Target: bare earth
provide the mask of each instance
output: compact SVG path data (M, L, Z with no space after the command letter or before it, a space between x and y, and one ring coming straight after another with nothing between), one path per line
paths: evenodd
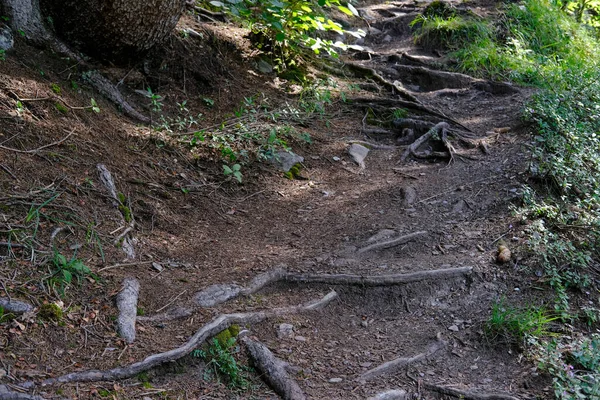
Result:
M220 313L243 312L302 304L321 297L334 288L340 297L322 310L272 319L246 328L293 368L293 376L309 399L364 399L389 389L402 389L415 399L451 398L431 386L523 398L551 398L550 384L516 348L486 338L483 327L494 301L499 299L526 304L539 296L534 279L516 270L527 261L519 250L527 238L510 211L519 201L529 162L528 130L520 121L521 108L532 92L521 88L508 93L486 91L469 84L455 87L408 80L393 67L400 64L402 52L438 62L438 56L414 47L407 24L419 10L410 2L366 5L371 26L380 30L367 36L365 44L375 52L344 56L346 61L377 69L389 82L398 81L429 108L438 110L486 140L486 150L457 148L454 159L400 160L407 146L370 150L362 170L346 151L353 139L394 146L395 138L362 135L365 108L336 98L324 115L297 129L310 133L313 143L291 142L294 151L305 158L302 179L288 180L270 164L253 164L243 168L244 184L224 179L219 155L205 149L196 158L186 146L122 116L116 108L86 86L73 64L20 42L0 65L0 243L8 242L11 229L34 242L35 254L25 249L0 244L0 280L4 296L29 302L40 310L41 304L62 300L66 311L61 323L30 315L0 324L0 382L11 386L90 369L107 369L126 365L181 345L198 329ZM244 98L259 94L274 107L297 100L293 86L258 71L240 31L198 22L187 15L179 25L202 32L203 40L174 34L170 41L132 69L99 67L139 110L149 115L148 98L134 92L150 86L163 97L165 115L177 115L177 104L185 100L191 115L204 114L200 128L225 121ZM191 316L167 322L139 322L135 342L127 346L114 330L117 309L114 300L124 277L136 277L141 285L139 307L147 317L175 306L193 308L195 293L213 284L247 285L256 275L282 267L291 272L377 276L472 266L472 274L385 287L280 283L210 308L194 307ZM252 388L242 391L229 388L206 373L202 360L189 356L148 372L150 386L135 378L114 382L81 383L35 388L44 398L143 398L194 399L263 399L278 398L256 373L248 372ZM62 299L44 282L51 270L52 244L68 257L75 253L99 276L71 287ZM105 163L120 191L128 196L133 217L136 258L133 264L113 242L123 231L123 219L100 180L96 165ZM364 372L395 358L419 356L441 340L444 346L401 369L364 382L358 379ZM368 79L336 77L338 89L351 97L398 98L376 81L380 93L347 89ZM420 231L425 233L408 242L391 248L360 252L368 244ZM513 251L510 263L495 263L500 240ZM283 322L294 325L292 336L278 338L278 328ZM99 104L100 114L72 107L88 107L93 96ZM35 151L22 152L61 140L72 131L67 141ZM239 361L248 365L244 347L240 347ZM485 4L477 12L493 12L493 5ZM61 101L71 107L61 112L55 105ZM53 82L61 86L60 95L50 90Z

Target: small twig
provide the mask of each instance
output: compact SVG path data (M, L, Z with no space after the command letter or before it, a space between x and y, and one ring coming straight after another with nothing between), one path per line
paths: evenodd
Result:
M187 288L186 290L182 291L179 295L175 296L172 300L162 307L156 311L158 313L165 309L172 304L180 297L185 293L187 292Z
M97 273L107 270L122 267L136 266L140 265L144 265L151 264L156 261L139 261L141 262L124 263L120 263L105 267L102 268L97 271Z
M32 154L36 153L44 149L58 145L62 143L75 133L75 130L72 130L69 134L60 140L40 147L35 149L29 150L24 150L16 149L0 145L0 149L2 149L19 153Z

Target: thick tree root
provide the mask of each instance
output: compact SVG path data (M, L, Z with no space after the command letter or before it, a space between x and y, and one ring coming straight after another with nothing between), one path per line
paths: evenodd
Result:
M179 347L162 353L154 354L141 361L129 365L108 370L93 370L71 373L59 377L47 379L41 382L42 386L76 382L92 382L121 380L133 377L140 373L165 363L177 360L187 355L210 338L234 324L240 325L255 324L269 318L274 318L286 315L321 309L338 297L337 293L333 291L320 299L303 305L253 312L220 315L198 330L186 343ZM21 387L28 388L35 387L37 383L27 382Z
M119 314L117 321L117 330L120 336L129 344L134 342L136 335L136 330L135 325L136 321L138 298L140 285L137 279L131 278L125 278L122 285L122 289L117 296L116 301Z
M441 339L441 336L438 332L436 343L433 344L424 352L409 358L398 358L385 363L362 374L357 380L363 383L384 374L393 374L404 367L427 358L446 346L447 343Z
M388 241L380 242L375 243L359 249L357 252L360 254L372 251L382 250L404 244L413 240L414 239L427 234L427 231L417 231Z
M424 387L428 390L436 392L447 396L451 396L463 400L519 400L519 398L508 394L498 393L482 393L471 391L464 391L453 388L435 385L427 383L423 383Z
M317 284L342 285L369 286L375 287L380 286L391 286L435 279L443 279L460 276L469 275L472 271L472 267L462 267L445 269L414 272L414 273L377 276L366 276L346 274L304 274L290 273L280 268L257 276L247 288L236 285L212 285L196 294L195 299L196 303L204 307L211 307L225 302L241 295L247 296L257 292L266 286L278 282L310 283Z
M349 102L368 107L374 108L381 106L405 108L434 116L448 121L460 127L469 132L473 132L470 129L459 122L445 115L441 112L427 107L420 103L397 99L377 98L359 97L347 98Z
M404 89L397 85L389 81L384 78L376 71L372 68L366 67L358 64L350 63L345 63L344 65L354 72L358 72L362 77L371 78L377 82L381 84L388 89L394 94L396 94L405 99L411 102L421 104L421 102L413 95Z
M287 372L283 361L275 357L271 351L263 344L248 337L245 337L240 340L245 344L256 367L262 374L262 378L285 400L303 400L307 398L297 383Z
M408 398L407 392L403 390L389 390L384 392L376 394L376 395L368 398L367 400L407 400Z
M3 400L45 400L43 397L35 395L31 395L24 393L12 391L5 385L0 385L0 399Z
M6 313L22 314L28 312L33 311L34 307L28 303L20 301L7 298L0 298L0 306L4 311Z

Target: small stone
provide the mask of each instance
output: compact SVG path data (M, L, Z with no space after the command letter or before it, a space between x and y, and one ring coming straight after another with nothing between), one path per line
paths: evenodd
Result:
M153 261L152 266L153 268L159 272L162 272L164 268L158 263L154 262Z
M459 329L457 325L452 325L447 328L452 331L457 332L459 331Z
M279 325L277 333L278 338L281 338L290 337L293 335L293 331L294 329L293 325L285 323L283 323Z
M364 161L369 152L368 148L362 145L358 144L355 143L350 146L348 150L349 155L353 158L352 159L362 168L366 168L365 167Z
M331 383L339 383L343 381L343 379L341 378L332 378L328 381Z
M283 172L289 172L291 168L295 165L304 161L304 158L292 152L283 151L279 151L273 155L269 160L272 164L276 166Z
M383 38L382 42L385 43L389 43L392 41L392 37L393 36L387 35Z
M341 160L341 158L336 156L333 156L332 159L337 162Z
M470 366L470 369L473 370L477 370L478 368L478 366L477 365L474 365Z
M302 342L306 342L307 339L303 336L296 336L293 338L297 341Z
M257 69L261 72L265 74L269 74L273 72L273 66L269 64L269 63L261 59L260 59L257 64Z
M369 368L372 364L372 362L362 362L364 363L360 363L359 365L364 368Z

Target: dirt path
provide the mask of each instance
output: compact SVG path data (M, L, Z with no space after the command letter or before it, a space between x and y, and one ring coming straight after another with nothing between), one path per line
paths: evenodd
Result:
M104 286L80 292L80 300L91 307L72 309L68 325L48 324L48 332L32 326L24 336L6 332L2 360L9 360L12 353L28 366L13 364L12 383L39 377L22 371L38 371L38 364L53 367L40 374L46 377L89 368L104 369L127 364L178 346L215 315L302 304L335 289L340 297L322 310L270 319L249 329L279 357L295 368L292 375L309 398L362 399L395 388L424 399L443 398L442 388L489 394L509 394L518 398L534 398L548 384L509 347L486 341L483 331L493 302L516 291L525 299L534 295L530 285L515 274L518 253L505 265L496 264L497 244L502 240L515 250L526 239L510 213L510 205L519 198L529 158L526 132L519 122L520 110L530 93L526 90L426 72L424 68L438 57L414 48L407 25L418 10L412 4L397 2L366 7L363 11L372 29L364 44L374 50L345 60L375 70L390 82L396 81L428 108L437 110L486 140L485 148L458 149L451 162L446 159L401 161L406 146L398 146L394 137L361 134L367 108L342 104L337 113L316 122L309 129L315 144L294 150L304 157L306 180L288 180L270 171L259 171L242 190L211 183L209 171L194 166L184 154L149 147L144 138L132 139L133 125L122 127L126 134L110 133L123 121L93 120L87 115L78 117L75 127L89 127L102 146L88 138L82 143L87 160L62 158L32 180L35 163L20 166L16 183L8 176L1 176L10 198L19 188L47 185L63 167L66 182L81 182L95 174L95 163L105 162L130 195L137 218L136 249L142 264L103 270ZM390 286L277 283L247 297L241 297L210 308L196 309L191 316L171 322L140 322L135 343L125 347L115 336L110 318L116 313L109 296L117 291L123 276L135 276L141 283L139 307L151 315L173 304L189 307L198 291L215 284L247 285L252 278L282 266L292 272L311 274L346 274L378 276L470 267L473 273ZM189 357L150 374L152 387L165 389L169 398L270 398L276 396L255 377L252 392L236 393L215 382L205 381L199 360ZM98 187L77 195L77 212L104 215L106 227L97 228L106 234L123 223ZM64 387L73 397L86 398L105 389L122 397L159 395L132 379L112 387L108 384ZM361 169L347 153L352 140L365 140L394 147L370 150ZM395 371L364 377L367 371L399 357L411 359ZM404 243L381 247L376 244L416 232L424 232ZM20 75L5 71L12 81L33 79L31 69ZM198 188L184 195L176 190L180 184L199 183ZM93 310L103 316L85 325L79 320ZM16 167L9 152L0 154L2 165ZM24 271L11 277L15 288L27 280ZM394 98L389 89L380 86L379 98ZM120 261L115 249L106 249L108 258ZM280 324L292 324L293 332L282 334ZM11 267L4 263L4 280L9 282ZM428 115L428 122L437 123L449 120ZM149 261L151 256L163 266L159 272ZM35 121L44 111L32 107Z

